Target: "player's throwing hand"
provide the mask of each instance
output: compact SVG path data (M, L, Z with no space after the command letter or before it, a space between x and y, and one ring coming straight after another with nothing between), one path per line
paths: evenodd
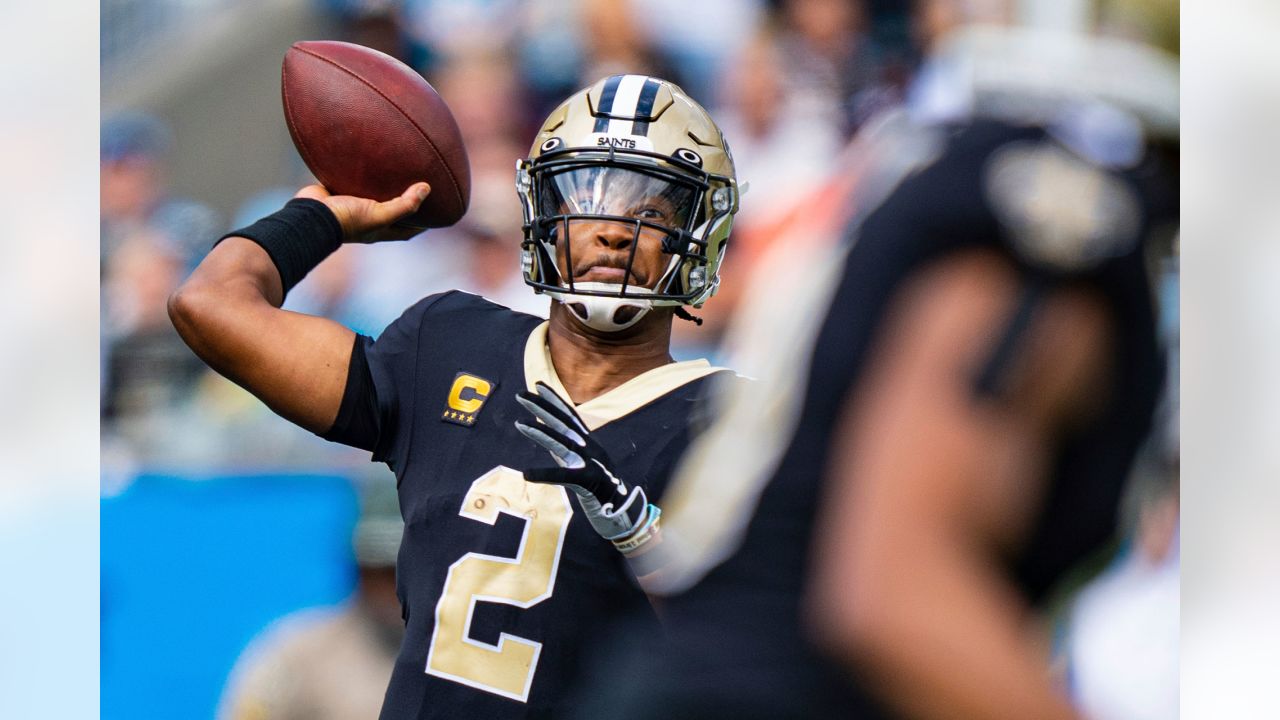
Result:
M405 189L401 195L385 202L351 196L333 195L321 185L315 184L304 187L295 194L294 199L309 199L321 202L331 210L343 229L343 242L370 243L391 240L404 240L422 232L421 229L393 224L417 211L432 189L426 182L418 182Z
M537 419L537 425L518 420L514 425L524 435L548 451L559 467L533 468L523 471L527 482L563 485L577 494L585 514L595 531L627 555L635 553L655 536L660 509L649 503L643 488L626 483L613 473L612 464L605 451L591 436L584 423L571 406L546 384L538 382L536 394L525 391L518 393L516 400Z

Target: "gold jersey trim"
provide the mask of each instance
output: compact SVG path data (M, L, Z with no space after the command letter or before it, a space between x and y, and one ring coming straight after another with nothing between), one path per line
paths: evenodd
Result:
M592 399L580 404L574 404L553 367L547 340L549 322L544 321L532 331L526 343L524 365L527 390L534 392L536 383L542 380L573 406L589 429L593 431L606 424L625 416L688 383L721 370L704 359L670 363L647 371Z

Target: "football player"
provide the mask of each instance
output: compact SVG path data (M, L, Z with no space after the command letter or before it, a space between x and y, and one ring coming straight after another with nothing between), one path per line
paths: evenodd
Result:
M171 317L186 342L216 370L244 386L279 414L326 438L368 450L396 473L405 528L398 563L398 591L407 628L382 710L382 718L517 718L559 716L564 689L579 667L581 650L614 616L647 605L624 560L652 537L659 513L653 503L688 439L690 415L708 377L721 372L704 361L673 362L669 352L671 323L714 294L738 196L732 159L721 132L706 112L675 85L651 76L611 76L572 96L549 115L518 169L516 186L524 205L523 271L529 285L555 299L547 323L468 294L450 292L423 298L374 340L330 321L279 309L288 290L342 242L371 242L398 234L392 224L419 206L429 189L419 183L389 202L331 195L318 185L306 187L280 211L223 239L170 300Z
M644 557L646 587L661 596L666 643L629 631L619 652L589 692L599 701L583 717L643 718L809 718L1066 719L1078 716L1049 676L1047 643L1034 627L1034 609L1068 570L1110 538L1123 480L1149 425L1163 377L1143 249L1176 210L1176 173L1162 159L1163 137L1176 137L1177 85L1174 61L1121 41L988 27L966 31L944 44L921 80L920 103L882 118L867 131L868 160L851 224L833 256L788 254L747 296L772 299L738 317L728 342L744 350L734 367L760 382L738 386L710 429L691 446L665 498L663 532Z

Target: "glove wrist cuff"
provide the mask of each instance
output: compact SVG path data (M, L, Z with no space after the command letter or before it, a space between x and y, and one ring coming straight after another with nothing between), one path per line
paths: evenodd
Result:
M647 516L642 524L634 531L624 538L612 540L615 547L624 555L631 555L637 552L644 546L653 540L660 532L659 522L661 514L661 509L650 503L647 507Z

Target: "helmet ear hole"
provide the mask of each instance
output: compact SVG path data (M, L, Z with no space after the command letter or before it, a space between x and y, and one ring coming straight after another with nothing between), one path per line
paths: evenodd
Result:
M700 155L696 152L687 148L678 148L673 155L677 158L682 161L698 167L702 167L703 161Z

